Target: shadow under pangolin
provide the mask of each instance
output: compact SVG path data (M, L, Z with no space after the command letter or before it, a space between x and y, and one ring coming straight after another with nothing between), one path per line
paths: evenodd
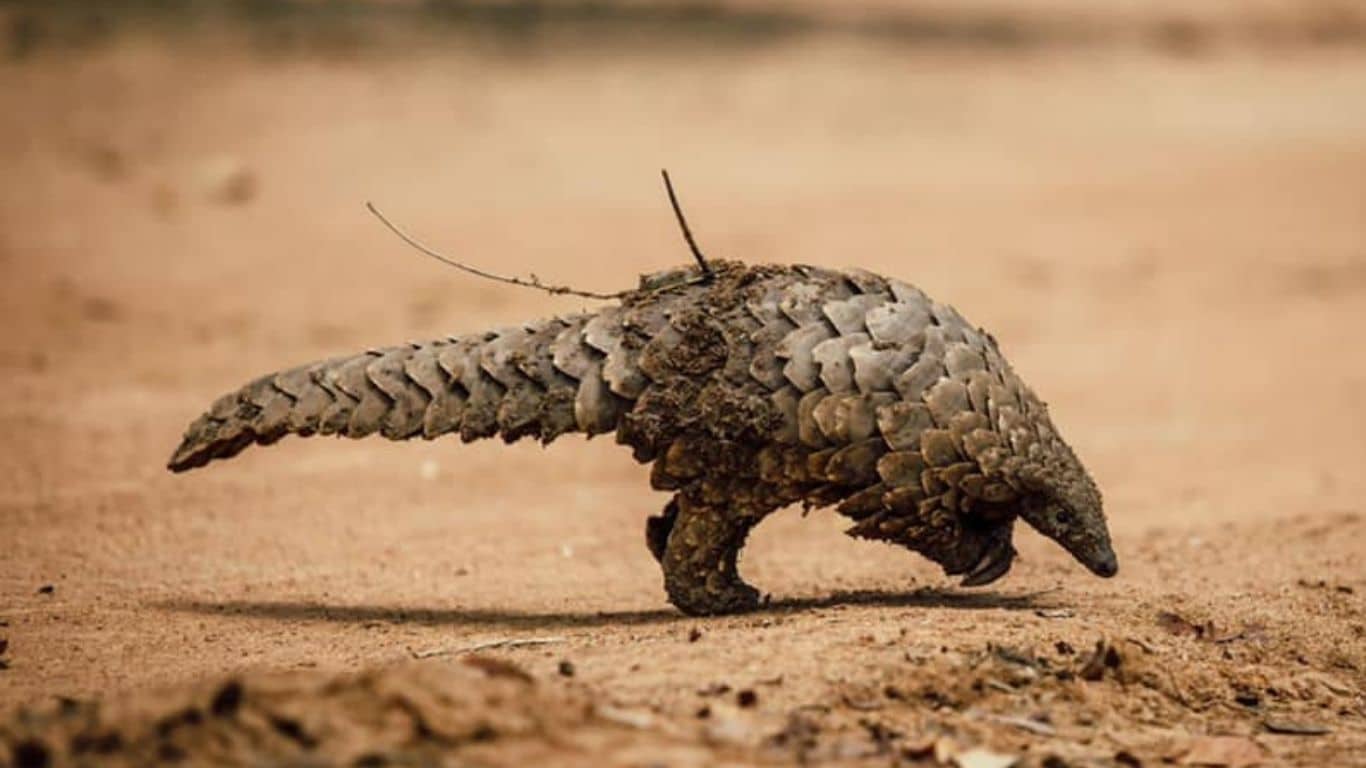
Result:
M157 602L155 606L167 611L285 621L352 623L377 622L423 626L454 626L501 627L517 629L578 628L664 624L697 620L671 609L591 612L536 612L513 609L470 608L429 608L364 604L335 604L313 600L229 600L225 601L185 598ZM824 596L774 599L745 616L794 614L798 612L851 606L964 610L1038 610L1061 607L1040 599L1054 590L1011 595L988 592L959 592L923 587L908 593L882 590L841 591Z

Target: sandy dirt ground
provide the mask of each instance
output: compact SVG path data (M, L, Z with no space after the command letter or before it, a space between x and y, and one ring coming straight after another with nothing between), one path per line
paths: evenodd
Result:
M1366 765L1366 148L1366 53L1352 46L1230 47L1185 51L1092 45L996 48L981 41L914 45L848 35L651 37L618 27L594 46L499 34L419 35L420 42L322 45L201 25L104 33L91 45L26 49L0 65L0 710L0 766L75 755L94 762L233 758L248 762L665 765L805 763L1006 765L1003 754L1029 765ZM369 199L428 240L477 264L606 291L687 259L655 176L669 165L705 249L724 258L867 268L913 282L994 333L1103 488L1122 572L1098 581L1050 543L1021 528L1014 572L987 590L960 590L913 553L846 538L834 512L778 514L755 532L741 568L774 602L756 615L686 619L668 606L642 528L665 499L611 439L536 444L291 440L182 477L162 469L186 424L216 396L263 372L332 354L518 322L584 305L466 278L408 251L363 211Z

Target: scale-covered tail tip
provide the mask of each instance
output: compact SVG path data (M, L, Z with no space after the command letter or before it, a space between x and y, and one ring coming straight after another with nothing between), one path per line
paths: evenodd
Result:
M171 472L180 473L202 466L208 462L208 456L203 445L188 435L181 443L168 460L166 466Z
M188 427L179 444L167 461L166 467L170 472L179 473L202 466L209 460L206 449L206 444L202 437L203 417L199 417Z
M250 429L225 430L226 425L202 415L188 429L181 442L167 462L167 469L175 473L180 473L204 466L214 459L231 457L260 440Z

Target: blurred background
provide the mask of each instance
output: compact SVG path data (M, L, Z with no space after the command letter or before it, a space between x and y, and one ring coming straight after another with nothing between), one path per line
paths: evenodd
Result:
M178 421L243 375L338 351L519 321L579 304L474 280L408 251L362 209L372 199L419 236L474 264L605 291L633 285L637 275L687 260L658 183L657 168L671 167L703 243L714 257L864 267L915 282L998 334L1036 389L1062 404L1061 421L1099 420L1081 439L1119 474L1135 459L1215 472L1233 458L1288 474L1295 490L1318 489L1341 448L1322 434L1337 427L1360 457L1364 426L1358 330L1366 312L1366 8L1359 2L1296 0L1174 2L793 0L539 0L532 2L413 0L19 2L0 2L0 293L6 326L0 360L13 411L0 479L11 490L55 489L82 473L136 478L158 469L128 448L129 430L149 429L148 408ZM1325 458L1284 468L1283 441ZM85 433L112 418L108 436ZM157 424L155 446L174 442Z
M688 259L657 177L668 166L703 247L714 258L861 267L911 281L992 331L1105 488L1118 541L1133 553L1151 530L1359 510L1366 442L1366 6L1355 0L923 0L245 1L9 2L0 2L0 500L12 532L0 580L11 595L32 595L35 584L69 578L72 599L98 595L133 612L166 595L314 594L429 604L472 562L462 601L527 606L662 606L652 564L639 546L639 522L662 501L645 488L644 473L607 440L551 446L330 444L293 441L181 480L161 468L185 424L217 395L264 371L356 349L505 325L584 304L471 279L413 253L364 212L369 199L425 241L474 265L607 292ZM792 594L872 581L911 568L905 554L839 540L833 516L799 534L788 517L760 531L752 561L757 580ZM57 660L23 685L94 685L101 672L62 666ZM498 572L501 559L522 559L527 571ZM535 569L574 556L577 570ZM1032 565L1069 573L1064 557ZM564 578L593 588L565 596ZM515 541L487 541L497 524Z

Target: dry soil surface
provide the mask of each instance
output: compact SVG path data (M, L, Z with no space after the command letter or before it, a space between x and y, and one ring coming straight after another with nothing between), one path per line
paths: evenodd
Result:
M0 765L82 755L93 761L228 758L254 762L677 765L819 762L990 765L987 750L1035 765L1366 764L1366 354L1366 53L1341 46L1172 52L1101 46L910 45L858 36L605 41L588 46L475 35L403 45L311 45L202 28L117 34L83 49L43 49L0 65L0 435ZM912 281L993 332L1103 487L1122 570L1116 580L1095 580L1050 543L1021 530L1015 571L985 591L960 590L912 553L845 538L833 512L779 514L757 531L741 567L774 601L756 615L696 620L672 611L643 540L644 519L665 501L611 439L565 439L552 446L294 439L182 477L161 468L185 425L216 396L262 372L340 352L518 322L583 304L470 279L406 250L361 208L371 198L421 236L476 264L607 291L686 259L654 173L670 165L705 249L728 258L862 267Z

